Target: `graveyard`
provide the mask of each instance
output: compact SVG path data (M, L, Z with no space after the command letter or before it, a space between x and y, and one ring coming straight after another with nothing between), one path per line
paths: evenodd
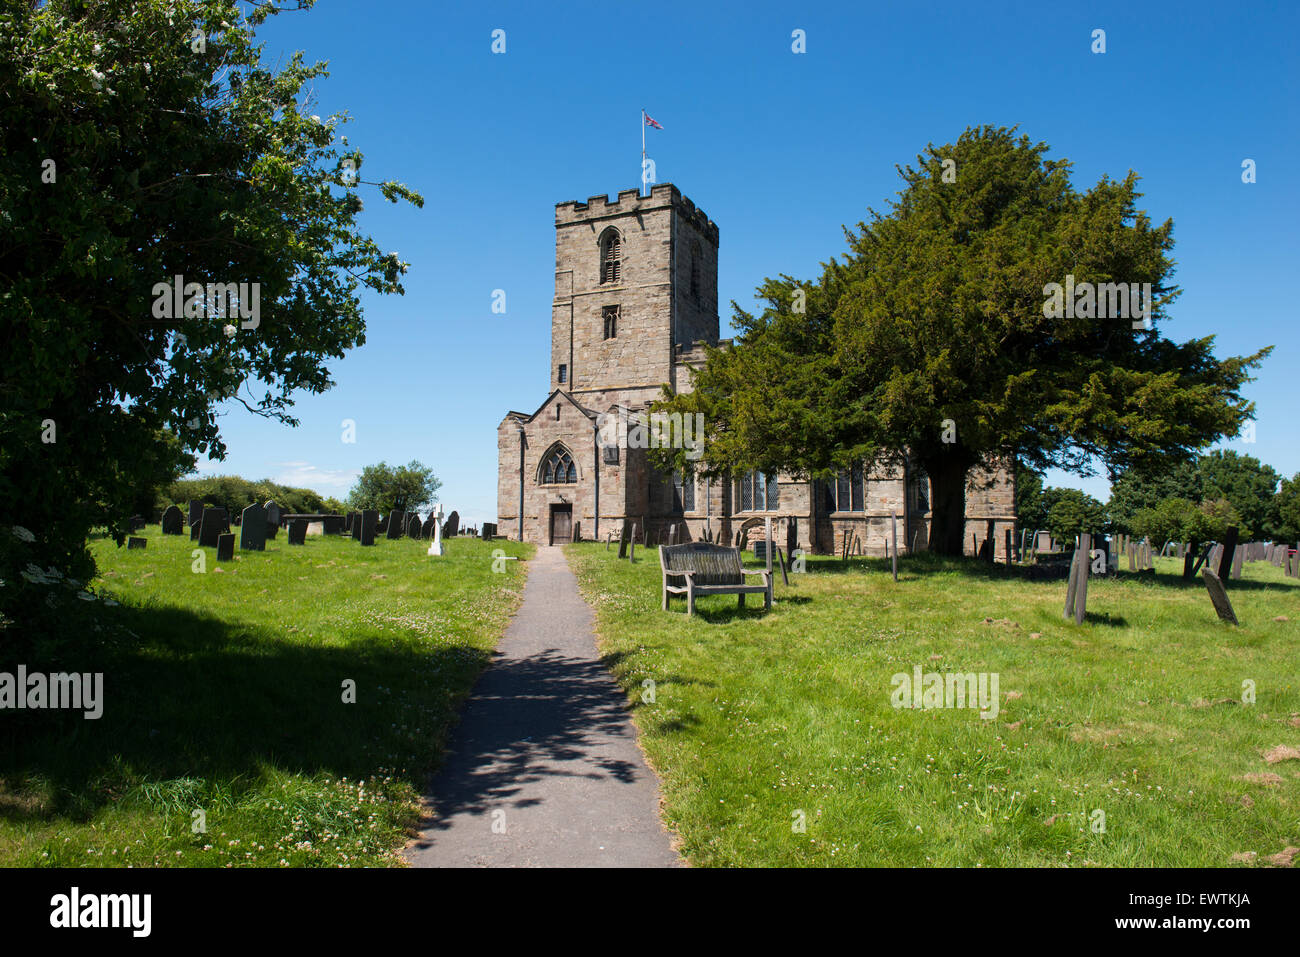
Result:
M239 548L226 560L185 534L166 535L155 524L137 530L146 548L120 548L103 535L91 542L101 572L95 584L119 603L99 611L110 637L91 644L86 669L103 672L106 704L98 721L50 719L5 728L0 860L11 866L390 866L416 816L426 773L438 758L447 730L519 600L525 565L516 561L492 563L493 548L520 559L532 553L529 545L458 536L443 541L444 555L435 562L425 555L430 542L403 537L366 547L342 534L306 535L303 545L290 545L283 530L257 550Z
M738 607L734 596L701 596L695 616L659 611L660 562L653 546L623 560L601 542L565 546L586 599L596 610L599 648L628 696L648 757L662 779L665 823L677 832L683 852L695 866L1056 866L1227 867L1266 862L1293 843L1300 756L1292 746L1299 722L1294 648L1300 623L1300 580L1268 561L1249 561L1228 588L1241 625L1220 623L1200 577L1184 581L1182 559L1154 557L1152 570L1092 576L1083 624L1062 615L1067 581L1029 578L1020 568L926 554L901 557L897 583L885 558L809 556L805 572L776 577L774 608ZM893 707L891 675L924 672L995 673L1001 699L993 721L970 709Z

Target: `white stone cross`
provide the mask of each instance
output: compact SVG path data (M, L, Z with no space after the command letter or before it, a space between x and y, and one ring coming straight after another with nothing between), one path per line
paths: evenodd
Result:
M441 529L442 525L443 509L441 504L436 504L431 513L431 517L434 523L434 536L430 546L427 552L428 556L443 556L443 549L441 541Z

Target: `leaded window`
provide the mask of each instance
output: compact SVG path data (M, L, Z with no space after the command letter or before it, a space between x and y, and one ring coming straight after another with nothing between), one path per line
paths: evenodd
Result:
M574 483L578 480L576 466L567 450L562 447L556 447L549 452L544 461L542 472L542 484L551 484Z
M770 511L779 509L779 489L776 475L755 471L744 473L737 482L740 511Z

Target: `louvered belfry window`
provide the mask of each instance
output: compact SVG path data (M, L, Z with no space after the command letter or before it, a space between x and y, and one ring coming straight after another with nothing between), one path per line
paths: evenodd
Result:
M542 475L542 484L553 484L576 483L577 477L576 466L567 450L561 447L557 447L548 454L544 463Z
M615 230L609 230L603 239L601 254L601 283L618 283L621 278L621 238Z
M616 305L602 307L602 312L604 329L603 334L604 339L608 340L616 338L617 334L617 326L620 313L620 307Z

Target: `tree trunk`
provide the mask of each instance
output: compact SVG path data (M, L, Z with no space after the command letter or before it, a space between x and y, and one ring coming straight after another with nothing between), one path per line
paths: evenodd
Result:
M933 459L922 462L931 481L932 491L929 550L938 554L956 556L964 555L965 525L965 505L968 465L963 459L950 454L940 454Z

